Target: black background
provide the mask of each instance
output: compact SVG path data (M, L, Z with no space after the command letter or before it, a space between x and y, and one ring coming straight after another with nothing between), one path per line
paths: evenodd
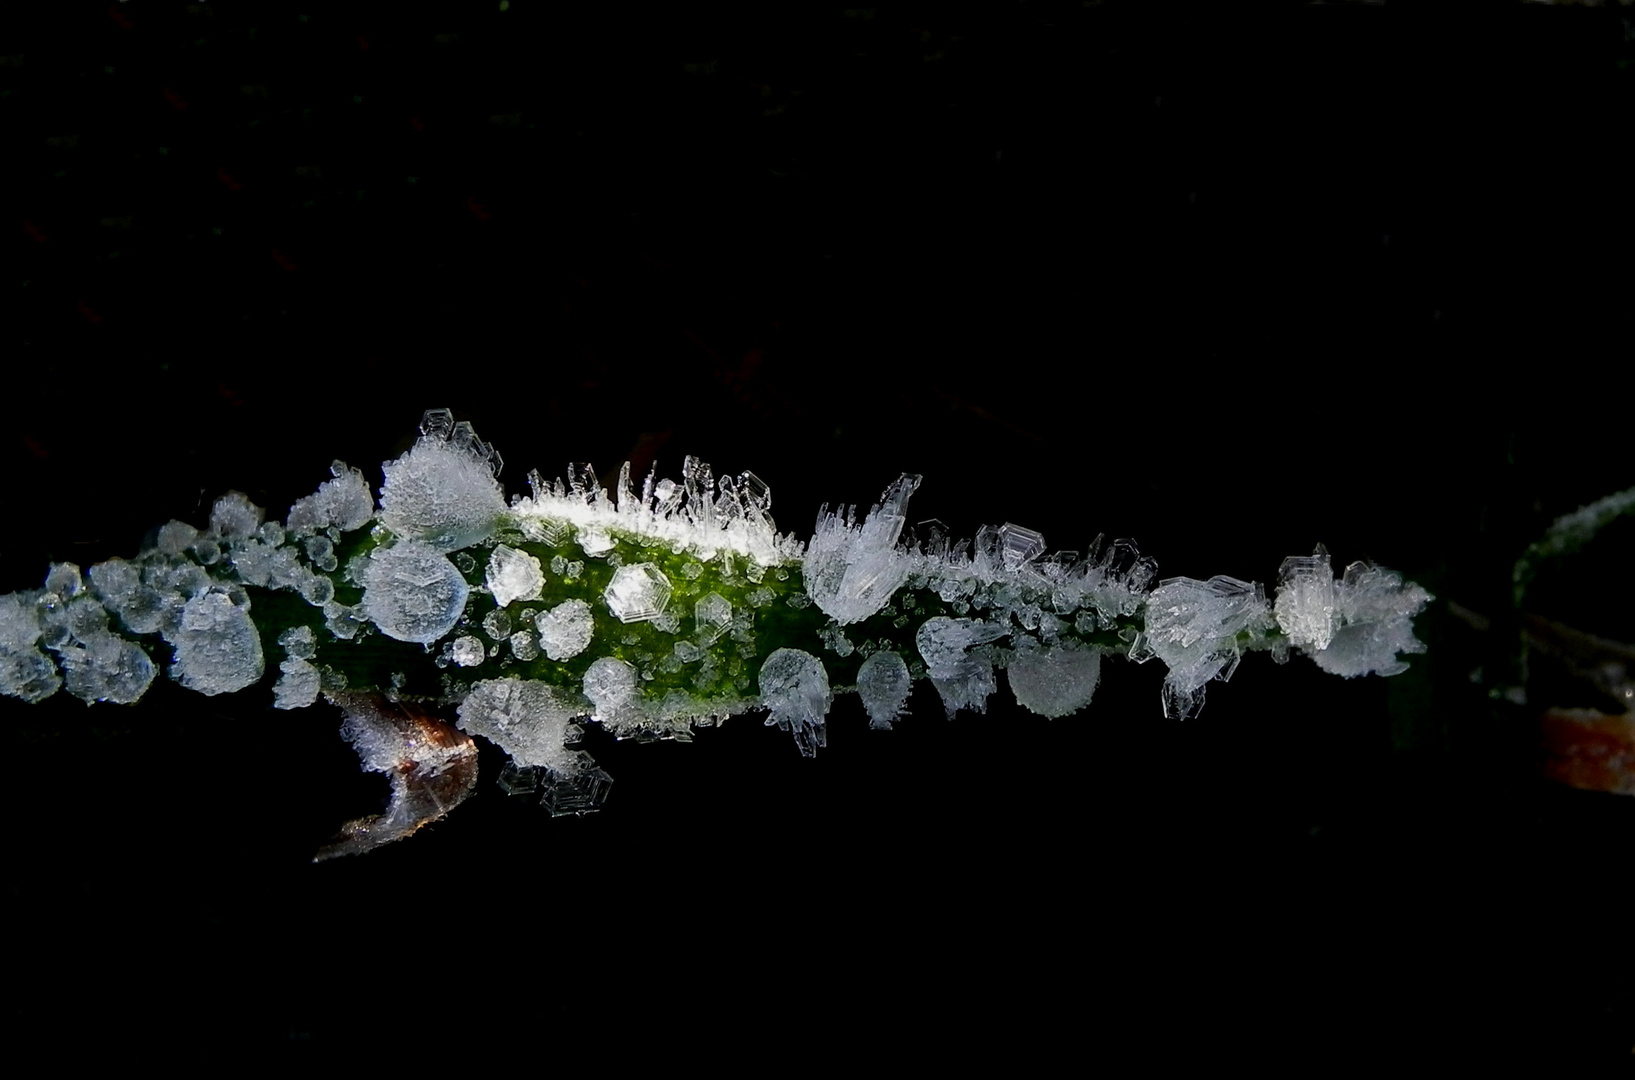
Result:
M130 555L147 529L175 517L202 525L214 497L235 487L279 515L342 458L371 472L408 445L422 410L447 405L500 448L512 492L530 468L656 460L672 476L686 453L769 481L779 524L805 537L823 501L868 503L902 470L925 475L910 516L943 520L959 536L1007 519L1041 530L1054 549L1131 535L1168 575L1274 580L1279 560L1324 541L1338 564L1370 557L1479 613L1502 607L1514 556L1556 516L1629 483L1630 44L1615 9L1287 6L1206 14L1165 6L1021 3L561 9L494 5L68 4L28 15L0 51L6 195L2 590L36 587L49 562ZM1157 667L1110 663L1088 711L1048 723L997 695L985 715L947 720L928 686L896 733L871 733L856 699L840 698L816 761L748 716L680 745L591 744L617 783L601 814L564 820L497 791L487 750L480 792L443 823L365 859L307 863L337 822L377 806L384 784L359 774L330 708L276 712L265 689L214 700L158 683L138 707L0 703L18 735L10 867L12 1025L23 1038L73 1040L87 1028L184 1050L244 1039L313 1054L353 1039L396 1049L454 1039L519 1059L658 1050L685 1058L822 1054L985 1064L1271 1061L1321 1073L1358 1058L1459 1062L1534 1052L1561 1067L1626 1060L1635 1039L1626 984L1630 801L1540 782L1530 711L1501 711L1468 676L1488 646L1437 604L1418 624L1431 649L1406 676L1348 682L1255 656L1185 725L1163 720ZM1627 583L1613 572L1554 615L1628 641Z

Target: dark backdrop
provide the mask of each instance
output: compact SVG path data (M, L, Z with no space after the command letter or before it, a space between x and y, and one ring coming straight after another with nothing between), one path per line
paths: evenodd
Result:
M1274 580L1279 560L1326 542L1338 564L1371 557L1479 613L1502 608L1514 555L1558 514L1630 483L1627 315L1631 44L1615 9L1285 6L1214 14L1122 4L773 5L759 15L702 7L289 5L139 2L16 12L0 60L7 208L0 589L35 588L49 562L129 555L148 528L174 517L201 524L215 496L236 487L279 514L341 458L370 470L407 446L422 410L447 405L500 448L513 492L531 467L702 458L767 479L781 526L806 536L822 502L869 503L900 470L925 474L912 510L961 534L1010 519L1078 551L1097 533L1134 537L1168 574ZM328 707L281 714L264 691L210 700L161 684L136 708L0 702L18 736L11 892L19 1034L73 1040L88 1027L188 1048L237 1037L313 1051L344 1041L481 1040L485 1053L730 1055L760 1046L1001 1062L1280 1059L1304 1068L1428 1047L1452 1061L1535 1050L1557 1061L1617 1060L1635 1042L1617 949L1630 887L1630 800L1543 785L1526 710L1500 712L1469 677L1488 647L1439 605L1418 624L1433 649L1404 677L1347 682L1255 656L1184 726L1162 719L1157 668L1110 663L1091 709L1048 723L1007 701L949 722L927 686L896 733L870 733L856 699L840 699L816 761L749 716L681 744L592 746L617 783L602 814L557 821L492 786L421 836L361 860L306 864L337 821L372 809L384 788L359 774ZM1628 641L1627 584L1614 566L1586 586L1572 617Z

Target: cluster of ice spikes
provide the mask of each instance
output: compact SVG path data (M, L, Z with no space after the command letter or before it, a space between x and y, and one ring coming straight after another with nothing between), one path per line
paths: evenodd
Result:
M686 458L680 483L648 475L637 492L626 464L610 497L588 464L549 484L530 472L531 495L504 500L498 454L446 410L429 411L410 451L386 464L377 507L361 472L336 461L332 477L275 523L236 492L219 499L205 528L171 521L135 559L50 567L43 589L0 597L0 692L36 702L63 688L86 701L135 702L162 667L185 686L213 695L269 682L275 706L293 710L325 696L346 711L345 733L368 769L392 775L394 796L387 815L352 823L325 855L371 849L447 811L475 782L473 734L495 743L512 758L500 781L510 791L537 791L556 814L594 810L610 780L576 745L586 718L622 737L688 739L693 728L759 709L809 756L826 743L826 719L836 690L858 692L875 728L889 728L904 711L914 680L928 677L949 713L984 710L1002 669L1019 704L1049 718L1069 715L1091 702L1106 654L1164 661L1163 712L1174 719L1196 715L1208 681L1228 679L1247 651L1305 652L1325 670L1348 677L1404 670L1400 654L1422 651L1410 623L1431 597L1396 574L1358 562L1336 581L1325 550L1284 560L1274 602L1259 585L1228 578L1155 580L1156 564L1123 539L1080 556L1047 553L1039 533L1008 523L955 543L935 522L905 536L908 503L921 478L902 475L859 523L854 509L823 510L809 544L775 530L767 485L752 473L715 479L706 463ZM439 706L456 714L458 731L432 715Z

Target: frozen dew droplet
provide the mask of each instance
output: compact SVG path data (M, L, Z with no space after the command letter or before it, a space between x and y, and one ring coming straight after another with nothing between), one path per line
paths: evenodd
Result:
M1072 642L1047 648L1036 648L1019 651L1012 659L1006 670L1007 679L1018 703L1035 713L1051 719L1075 713L1090 703L1099 682L1101 652Z
M486 654L482 642L476 637L467 635L456 639L452 645L450 655L454 662L463 667L472 667L480 665L483 661Z
M418 643L431 643L449 632L463 613L470 589L451 560L428 545L403 541L390 547L375 549L361 570L365 590L361 606L366 617L393 639Z
M832 693L826 671L818 658L801 650L780 648L767 657L759 672L759 688L770 714L767 722L792 733L802 756L814 756L817 749L826 745L825 718L832 703Z
M218 536L230 539L247 538L253 534L262 521L263 511L240 492L230 492L216 500L210 515L210 529Z
M652 562L619 567L604 592L604 597L611 612L624 623L654 620L664 613L672 592L672 587L663 572Z
M259 681L265 668L260 637L245 608L234 604L228 593L212 590L188 601L183 609L180 624L165 635L176 651L171 674L186 687L211 696L236 691Z
M539 600L545 580L539 559L529 553L500 544L493 549L486 572L486 582L498 607L504 608L514 601Z
M865 659L858 672L857 679L858 691L870 718L870 727L876 729L890 729L894 720L901 715L910 694L912 682L906 663L898 653L890 650L879 650Z
M587 602L573 598L539 615L535 623L539 636L539 644L549 659L555 661L568 660L580 654L590 643L594 634L594 622L592 610Z

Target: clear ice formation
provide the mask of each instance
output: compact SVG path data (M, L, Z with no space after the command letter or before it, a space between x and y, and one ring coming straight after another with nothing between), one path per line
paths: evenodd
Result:
M888 729L905 714L915 679L928 677L949 715L984 711L1002 672L1016 702L1044 718L1068 717L1092 702L1106 653L1163 662L1162 712L1178 720L1198 715L1208 682L1229 679L1247 652L1306 653L1323 670L1346 677L1405 671L1404 655L1423 651L1411 623L1432 597L1390 570L1353 562L1336 581L1325 549L1283 560L1273 598L1260 585L1228 577L1163 579L1130 540L1094 541L1087 554L1049 553L1040 533L1008 522L958 542L936 521L908 529L907 505L921 478L902 474L859 523L854 508L822 509L809 544L775 529L767 485L752 473L715 478L708 463L686 457L679 482L650 475L637 487L626 464L609 493L588 464L551 483L530 472L530 494L503 500L499 455L446 410L429 411L411 450L384 465L377 509L361 471L336 461L329 478L278 522L237 492L216 500L205 528L171 521L136 558L50 566L42 588L0 597L0 692L35 703L63 689L85 701L135 702L162 668L188 688L219 695L268 682L275 706L294 710L327 698L346 714L343 732L368 770L388 774L393 790L386 814L352 823L319 857L368 850L440 817L472 788L476 735L510 755L501 786L535 794L552 813L589 813L605 798L610 780L576 745L584 718L623 738L689 740L694 729L760 709L809 756L824 746L834 692L857 691L873 728ZM432 715L429 705L453 710L458 727Z

